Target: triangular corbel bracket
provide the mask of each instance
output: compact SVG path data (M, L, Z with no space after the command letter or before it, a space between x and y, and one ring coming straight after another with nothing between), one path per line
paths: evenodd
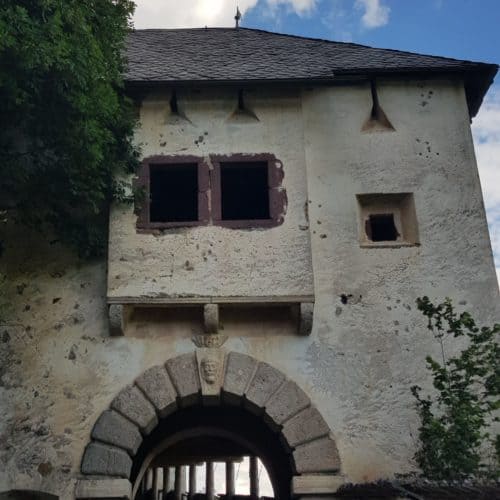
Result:
M370 83L372 102L372 108L369 116L362 126L362 132L374 132L395 131L395 129L387 117L380 104L378 97L375 80L371 80Z
M172 124L186 121L192 123L186 116L183 110L179 106L176 89L174 88L172 91L171 96L169 102L169 110L167 116L166 122Z
M236 109L234 110L228 118L227 121L240 122L244 123L247 122L254 122L259 120L256 114L246 105L244 97L244 91L241 89L239 89L238 94L238 101Z

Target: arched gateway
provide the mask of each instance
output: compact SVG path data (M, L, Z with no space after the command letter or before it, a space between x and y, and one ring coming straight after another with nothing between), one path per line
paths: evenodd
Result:
M180 457L189 458L193 463L244 454L260 459L268 471L276 498L285 499L295 496L333 493L340 483L340 463L336 446L328 426L305 393L282 373L266 363L236 352L226 352L221 349L198 348L195 352L178 356L167 361L164 366L154 366L137 378L134 383L121 391L96 421L81 463L81 472L84 477L77 482L75 498L139 498L146 471L156 464L173 463Z

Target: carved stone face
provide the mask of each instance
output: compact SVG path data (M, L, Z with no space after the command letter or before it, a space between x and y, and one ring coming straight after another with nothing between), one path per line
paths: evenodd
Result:
M203 378L208 384L212 384L216 381L218 373L218 366L217 361L208 358L204 358L201 362L201 374Z

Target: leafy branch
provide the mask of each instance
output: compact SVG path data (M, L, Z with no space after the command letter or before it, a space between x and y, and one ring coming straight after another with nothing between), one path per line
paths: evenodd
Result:
M418 309L428 318L428 328L440 345L441 357L440 363L430 356L426 358L427 366L432 375L436 395L423 397L419 385L410 388L416 400L421 423L419 429L420 447L415 456L424 476L433 479L458 479L489 476L498 477L500 469L500 437L491 435L491 423L499 421L498 412L500 408L500 347L498 343L500 324L496 324L491 327L478 327L469 312L456 313L450 298L435 306L427 296L417 299ZM445 341L458 338L466 339L466 346L459 354L448 356ZM487 463L483 460L485 448L495 449L492 463Z

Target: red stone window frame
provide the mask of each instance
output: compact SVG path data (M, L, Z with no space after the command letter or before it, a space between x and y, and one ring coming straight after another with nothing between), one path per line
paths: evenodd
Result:
M231 228L274 227L283 223L287 202L286 193L281 186L284 174L282 162L276 158L273 154L267 153L261 154L209 155L213 168L210 172L211 178L211 197L212 201L211 214L214 225ZM222 219L221 165L225 163L255 163L267 163L267 173L269 196L269 219L226 220Z
M209 155L209 163L206 158L190 155L152 156L144 159L138 172L135 187L141 194L136 197L137 231L143 233L149 233L171 228L191 227L211 224L229 228L266 228L278 226L283 223L287 205L286 191L282 188L282 182L284 175L282 162L270 153L255 154ZM150 178L151 166L163 166L167 169L170 165L193 164L198 164L198 221L150 222ZM221 163L248 163L267 163L267 173L269 196L269 219L234 220L222 220L221 177Z
M144 159L139 170L135 188L142 192L139 201L137 225L138 232L149 232L157 230L180 227L189 227L209 224L209 208L208 193L210 186L209 166L202 157L183 155L177 156L152 156ZM150 175L152 166L168 168L171 166L177 166L183 164L197 164L198 182L198 220L190 221L154 222L150 221Z

